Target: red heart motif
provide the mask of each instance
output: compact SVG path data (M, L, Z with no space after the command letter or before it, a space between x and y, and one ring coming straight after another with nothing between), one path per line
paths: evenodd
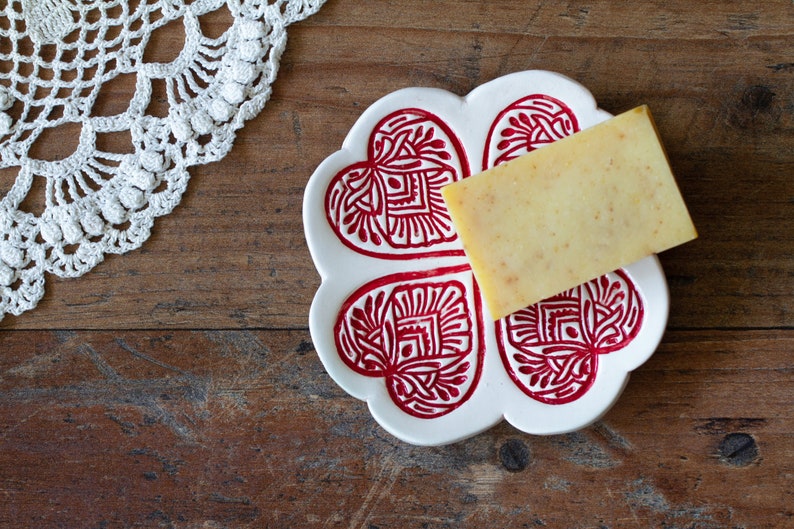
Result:
M365 284L350 295L339 310L334 330L335 344L340 358L351 370L365 376L383 379L391 400L404 412L418 418L437 418L462 406L473 394L480 379L487 340L483 337L494 331L500 357L509 377L528 397L551 405L575 401L588 391L596 379L599 356L625 348L639 332L644 314L642 298L630 277L620 269L520 311L494 324L483 320L481 294L468 264L463 258L457 266L391 274ZM366 160L350 164L332 178L325 196L326 218L341 241L356 252L379 259L412 260L443 256L464 256L439 189L470 175L466 152L449 125L433 113L412 107L389 114L375 125L368 140ZM580 130L576 117L566 104L546 94L532 94L507 105L492 121L485 144L483 170L502 163Z
M352 294L344 303L338 317L334 334L339 355L349 368L363 375L385 379L387 389L393 402L405 412L415 417L430 418L441 416L463 404L471 395L479 380L485 350L479 293L468 265L417 273L404 273L384 277L365 285Z
M579 131L578 121L575 115L565 103L547 94L533 94L517 100L503 109L492 123L485 146L483 161L483 170L499 165Z
M346 167L334 176L326 194L326 214L330 225L344 244L359 253L386 259L401 259L462 254L462 250L439 247L456 241L457 237L440 192L441 187L466 177L470 172L464 148L449 126L437 116L424 110L412 108L399 110L388 115L376 125L369 138L367 159Z
M622 349L632 341L641 328L644 314L643 304L637 288L624 271L619 270L593 280L512 314L497 324L497 332L500 354L508 373L519 388L530 397L551 404L563 404L578 399L592 386L596 376L599 356Z

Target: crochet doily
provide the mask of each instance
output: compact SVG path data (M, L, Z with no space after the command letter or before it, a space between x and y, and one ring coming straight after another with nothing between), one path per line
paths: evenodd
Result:
M102 261L106 253L123 253L139 247L149 236L155 217L169 213L178 203L189 180L188 167L217 161L230 151L236 131L265 107L287 39L287 26L316 12L325 0L8 0L0 12L0 169L5 178L0 185L0 290L0 320L6 313L19 314L34 307L43 296L46 273L76 278ZM79 144L66 159L51 161L32 158L31 148L45 131L66 124L80 127ZM176 59L168 63L143 62L144 53L154 30L181 19L184 26L184 46ZM136 76L135 89L124 112L111 116L94 115L93 108L101 87L123 73ZM230 27L218 39L204 35L198 17L223 8L233 17ZM98 134L128 132L131 144L125 153L103 152L96 147ZM166 85L168 115L148 115L154 81ZM20 207L34 185L45 187L44 200L35 214Z

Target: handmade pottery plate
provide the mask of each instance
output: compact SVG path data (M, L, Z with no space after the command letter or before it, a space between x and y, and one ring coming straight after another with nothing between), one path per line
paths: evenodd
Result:
M307 243L322 281L310 310L310 330L317 352L329 375L350 395L366 401L375 419L394 436L412 444L435 445L458 441L489 428L504 419L527 434L555 434L579 429L600 418L618 398L631 372L652 356L666 327L669 299L664 274L656 257L650 257L493 322L485 306L440 194L442 186L516 157L609 118L583 86L559 74L543 71L524 71L496 79L461 97L439 89L407 88L385 96L365 111L350 131L340 150L328 157L314 172L305 190L303 214Z

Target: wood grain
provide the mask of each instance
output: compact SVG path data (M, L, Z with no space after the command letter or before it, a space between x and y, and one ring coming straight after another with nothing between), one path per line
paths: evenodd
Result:
M468 441L444 447L418 448L396 441L372 420L363 404L341 392L323 371L305 331L241 331L134 331L21 331L2 334L0 397L0 487L4 495L0 527L128 527L132 526L211 527L527 527L785 527L794 522L792 479L794 473L792 387L794 332L786 331L671 331L657 354L634 374L620 401L600 422L579 432L552 437L529 437L503 424ZM750 434L755 452L726 452L720 448L728 434Z
M198 528L386 527L745 528L794 527L794 188L794 5L789 1L624 2L395 0L387 2L329 0L318 14L292 27L273 95L264 112L240 131L231 153L220 163L194 168L186 195L175 212L157 221L152 236L140 250L110 258L79 280L49 277L46 296L36 310L0 321L0 527L153 527ZM303 188L317 165L338 148L360 113L381 96L406 86L433 86L462 96L495 77L528 68L560 71L589 87L602 108L615 114L642 103L650 104L701 238L662 255L672 299L668 331L657 353L635 373L617 405L596 425L568 435L532 438L503 424L464 442L437 448L413 447L394 440L373 421L364 404L343 393L324 372L307 331L308 309L319 281L304 241L301 212ZM134 78L119 79L103 93L95 112L113 114L129 96ZM156 35L148 60L171 61L184 36L173 27ZM61 158L71 153L74 131L64 127L39 145L42 158ZM221 32L229 19L217 14L202 20L202 27ZM106 149L124 152L129 137L102 137ZM14 175L1 173L0 191Z

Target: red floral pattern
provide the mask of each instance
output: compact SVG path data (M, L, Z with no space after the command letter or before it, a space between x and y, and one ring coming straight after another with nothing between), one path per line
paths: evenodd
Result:
M383 379L390 398L405 414L426 419L443 416L462 406L476 390L486 358L486 336L494 335L498 353L510 378L527 396L550 405L575 401L588 391L597 377L599 356L625 348L639 332L644 314L640 293L625 271L617 271L526 308L494 324L483 321L481 296L440 194L441 187L470 175L466 152L450 126L434 114L414 107L393 112L377 123L370 136L365 160L348 165L332 178L325 195L326 217L337 236L349 248L370 258L407 261L442 256L459 264L422 271L393 273L363 285L347 297L338 314L334 330L336 351L348 369L365 376ZM485 170L580 130L577 119L569 107L561 101L542 93L522 97L504 108L493 120L486 139L482 163Z
M476 287L467 267L444 269L425 274L396 274L365 285L349 298L340 312L335 331L337 348L342 359L354 371L370 377L383 377L392 399L403 411L417 417L430 418L443 415L465 402L478 381L485 349L480 334L483 328Z
M447 254L438 246L456 241L457 237L440 192L441 187L469 175L468 163L462 145L447 124L431 113L418 109L405 109L390 114L377 125L370 136L367 159L348 166L334 176L326 195L326 211L330 224L344 243L362 253L383 258L404 259L408 257L422 257Z
M642 324L644 311L639 292L625 273L619 270L578 286L513 314L498 323L498 340L501 356L510 376L522 391L534 399L551 404L563 404L577 399L591 387L595 379L599 356L622 349L637 335Z
M497 117L492 124L485 147L483 159L483 170L508 161L579 131L578 120L569 107L559 100L546 94L533 94L518 100L505 108Z

